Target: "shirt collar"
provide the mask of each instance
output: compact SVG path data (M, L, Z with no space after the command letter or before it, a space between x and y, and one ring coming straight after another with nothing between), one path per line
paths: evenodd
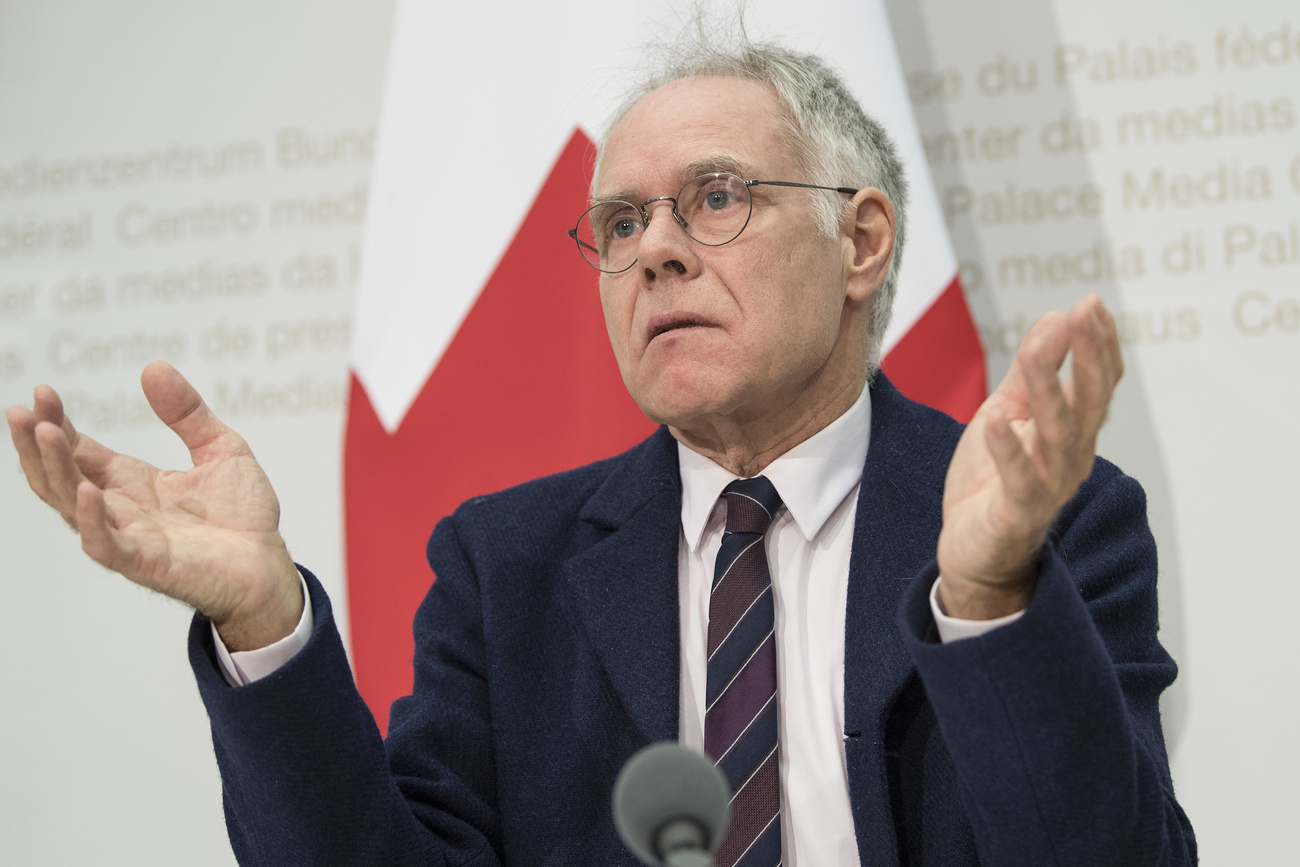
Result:
M763 473L774 485L804 538L811 543L836 508L860 481L868 447L871 415L869 388L865 388L857 401L842 415L816 434L774 460ZM682 485L682 527L687 545L693 553L700 543L706 524L726 485L739 478L710 459L679 443L678 451Z

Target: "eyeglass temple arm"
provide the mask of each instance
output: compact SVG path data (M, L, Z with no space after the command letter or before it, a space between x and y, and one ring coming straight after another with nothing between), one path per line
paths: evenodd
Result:
M793 182L768 181L760 180L750 180L745 182L746 186L765 185L815 189L833 191L849 195L855 195L861 190L847 187L831 187Z
M584 247L599 256L599 250L587 243L577 237L578 230L577 228L568 229L567 231L568 236L574 240L580 247Z

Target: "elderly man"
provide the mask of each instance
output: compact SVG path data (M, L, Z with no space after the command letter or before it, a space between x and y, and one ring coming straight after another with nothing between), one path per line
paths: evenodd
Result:
M427 551L437 579L416 620L415 691L395 704L386 745L354 688L327 599L312 576L300 577L277 530L278 502L250 452L173 369L157 362L142 377L149 403L192 451L194 469L165 474L76 434L52 390L37 388L34 410L9 411L15 441L32 488L75 526L93 559L198 609L190 653L211 718L232 843L244 864L628 864L607 805L616 772L637 748L677 737L714 757L734 788L732 826L718 864L1182 864L1196 859L1192 831L1173 797L1156 702L1176 669L1156 640L1155 557L1140 488L1093 451L1121 365L1113 320L1095 297L1035 325L1004 381L967 428L903 398L875 369L902 242L904 185L889 140L818 59L763 45L731 53L696 50L634 94L602 145L592 205L572 234L599 278L608 332L628 391L662 429L628 454L467 503L436 528ZM1057 372L1072 351L1073 375L1062 385Z

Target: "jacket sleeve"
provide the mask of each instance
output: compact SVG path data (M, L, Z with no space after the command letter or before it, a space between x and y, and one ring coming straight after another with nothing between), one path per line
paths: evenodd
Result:
M437 693L443 700L408 698L395 704L388 745L355 687L328 598L314 576L306 575L316 625L307 646L280 670L247 686L231 687L220 677L207 619L196 618L190 633L190 657L210 719L232 849L242 865L497 865L500 861L495 840L498 829L486 700L473 624L478 624L476 585L467 568L456 570L457 557L450 555L416 622L461 624L424 637L431 643L416 662L416 696ZM408 748L410 721L419 716L423 742L420 749Z
M1158 696L1174 679L1177 666L1157 641L1156 553L1145 515L1145 496L1138 484L1099 459L1097 470L1060 516L1039 558L1039 583L1023 618L981 636L944 645L936 643L928 595L938 570L934 561L910 587L899 611L900 626L958 773L981 861L996 865L1179 865L1196 863L1196 846L1191 826L1174 797L1158 709Z

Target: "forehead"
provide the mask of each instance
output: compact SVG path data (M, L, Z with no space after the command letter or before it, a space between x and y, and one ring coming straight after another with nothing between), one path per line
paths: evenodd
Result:
M664 185L680 184L703 171L733 166L771 178L778 172L790 172L793 165L782 122L785 113L774 90L765 84L735 78L683 78L654 91L634 105L610 133L601 162L597 195L651 191L661 196Z

